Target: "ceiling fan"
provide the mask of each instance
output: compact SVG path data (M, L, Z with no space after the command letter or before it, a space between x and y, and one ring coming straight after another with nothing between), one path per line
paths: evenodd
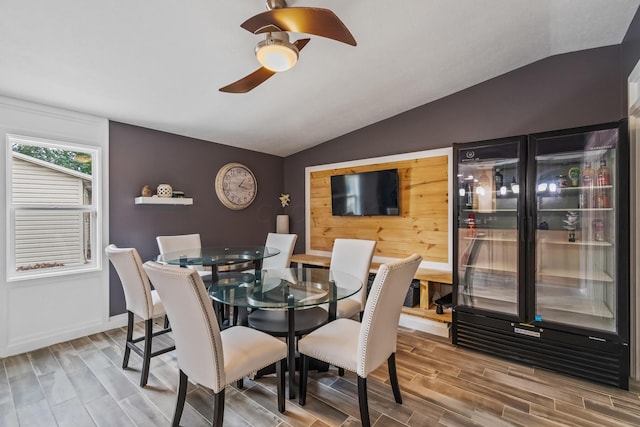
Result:
M241 27L255 34L266 34L264 39L256 45L255 54L262 67L250 74L237 81L219 89L221 92L234 93L245 93L253 89L278 72L286 71L294 66L298 59L299 53L311 39L307 38L299 39L291 44L288 32L304 33L328 38L351 45L356 47L356 41L342 21L329 9L305 7L287 7L286 0L266 0L267 11L256 15L243 22Z

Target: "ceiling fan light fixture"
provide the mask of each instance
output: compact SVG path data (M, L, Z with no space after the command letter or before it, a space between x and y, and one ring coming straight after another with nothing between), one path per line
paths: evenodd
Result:
M294 66L298 59L299 52L297 47L289 42L288 33L282 32L280 33L268 33L265 40L260 41L255 48L255 53L258 61L263 67L275 72L280 72L288 70Z

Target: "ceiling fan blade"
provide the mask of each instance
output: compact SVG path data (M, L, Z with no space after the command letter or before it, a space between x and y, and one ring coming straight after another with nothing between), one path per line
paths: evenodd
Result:
M353 36L344 24L331 10L320 8L310 8L306 7L296 8L288 8L279 8L261 13L250 18L241 25L241 27L255 34L270 32L274 32L274 27L284 31L304 33L320 36L355 46L357 44Z
M307 44L310 40L311 39L307 38L305 39L301 39L297 40L293 43L300 52Z
M262 67L245 77L231 84L219 89L219 91L229 93L245 93L253 89L277 73ZM308 39L299 39L293 43L300 52L307 44L311 40L307 38Z
M237 81L219 89L219 91L229 93L245 93L253 89L277 73L262 67L257 70L241 79Z

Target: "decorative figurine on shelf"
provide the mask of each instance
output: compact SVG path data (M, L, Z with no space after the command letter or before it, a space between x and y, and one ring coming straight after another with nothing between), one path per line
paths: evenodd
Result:
M171 198L173 194L173 190L171 186L168 184L159 184L157 188L157 195L158 197L167 198Z
M291 195L282 193L279 198L280 201L282 205L282 207L285 207L289 205L290 201L290 196Z
M146 197L151 197L152 195L152 190L150 186L148 185L144 185L141 190L141 196Z
M577 212L571 212L571 211L567 213L567 219L562 221L567 225L563 227L568 231L568 242L575 242L576 240L575 231L577 227L577 223L579 217Z

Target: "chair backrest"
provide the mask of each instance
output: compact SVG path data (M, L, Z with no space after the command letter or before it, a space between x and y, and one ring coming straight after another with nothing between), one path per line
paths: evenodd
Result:
M191 380L210 388L216 393L224 389L226 382L222 342L219 327L212 306L212 302L198 273L194 270L161 264L153 261L148 261L142 266L152 281L161 298L170 321L175 342L177 361L179 367Z
M360 302L361 306L364 308L367 298L366 292L370 268L373 255L375 251L376 241L355 239L335 239L330 264L330 269L336 271L341 271L345 273L350 274L360 279L363 285L361 290L357 293L350 297Z
M422 257L416 253L402 260L381 265L374 281L364 312L359 340L357 374L364 378L387 360L390 355L396 351L396 345L398 325L403 302L411 282L420 264Z
M263 259L262 268L264 269L287 268L290 266L291 258L297 238L297 234L288 234L268 233L265 246L279 249L280 253L277 255Z
M201 248L201 241L200 234L194 234L165 236L157 236L156 239L160 253L161 254L176 252L188 249Z
M123 287L125 297L126 309L145 320L150 319L153 314L153 303L149 279L142 267L142 262L138 252L135 248L119 248L112 244L105 248L105 252L118 274Z

